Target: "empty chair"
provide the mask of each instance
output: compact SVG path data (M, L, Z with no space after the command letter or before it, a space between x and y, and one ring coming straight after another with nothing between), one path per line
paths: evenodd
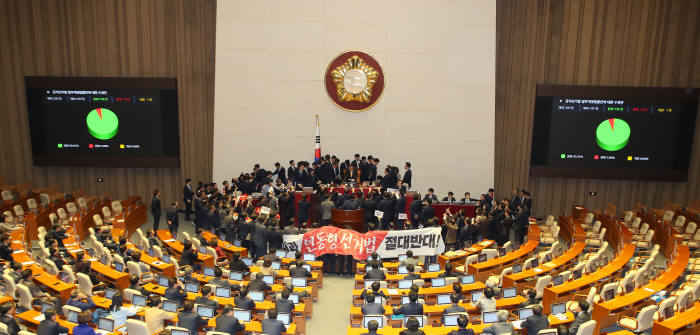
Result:
M111 208L114 215L117 215L121 213L122 211L122 206L120 201L113 201L111 204Z
M130 335L150 335L147 326L145 322L133 319L127 319L125 324L127 328L127 333Z
M587 229L590 228L592 224L595 217L593 213L587 213L582 226Z
M686 240L682 242L682 244L687 246L692 249L693 248L698 248L699 245L700 247L700 229L696 229L696 230L692 238L693 239Z
M541 233L540 239L540 243L544 245L550 245L556 242L557 241L560 228L559 226L554 226L551 231L551 233Z
M683 226L684 226L686 221L686 217L682 215L681 215L677 217L674 223L674 227L678 230L682 230Z
M25 214L23 207L20 205L16 205L12 207L15 215L19 217L22 216L26 215Z
M55 213L50 213L49 215L49 219L50 223L58 222L59 218ZM43 228L43 226L39 226L42 228Z
M67 220L68 218L68 216L66 210L63 208L58 208L56 212L56 213L58 216L60 221Z
M199 249L201 245L201 241L197 238L191 238L191 242L192 242L193 246L196 250L200 250Z
M604 239L606 231L606 228L602 228L599 233L597 237L586 238L585 242L587 247L600 247Z
M596 327L597 323L595 320L591 320L581 324L581 325L575 335L593 335Z
M661 302L659 305L657 310L654 314L654 320L657 320L662 321L671 316L667 315L666 316L667 307L669 307L673 308L676 302L677 298L676 296L670 296L670 297L663 300Z
M93 216L93 220L95 224L96 227L99 227L103 225L104 223L102 219L99 214L94 214ZM94 230L93 233L94 235Z
M591 230L592 231L587 232L586 235L587 238L593 237L597 236L601 228L602 223L600 222L602 221L596 221Z
M123 295L125 300L131 302L134 294L139 295L142 293L138 291L133 289L127 288L123 290Z
M564 271L559 274L560 275L562 276L562 280L565 282L567 282L571 277L571 271L567 271L569 270L565 271Z
M46 207L50 204L51 200L50 196L48 194L42 193L40 195L40 204L45 207Z
M632 221L630 225L628 226L628 230L634 234L638 232L641 224L641 218L637 217L635 217Z
M190 240L191 242L191 238L189 234L190 233L188 233L184 231L183 231L181 235L183 236L183 240Z
M507 267L502 270L500 275L499 276L493 275L490 276L487 280L485 284L488 286L493 287L501 287L501 286L503 282L503 278L504 276L512 273L512 267Z
M58 275L60 271L59 270L55 263L49 259L47 258L43 260L42 264L45 270L50 274L54 275Z
M507 241L503 246L507 253L512 252L513 248L512 242L511 241Z
M86 199L83 197L79 198L78 199L78 205L80 209L82 209L86 210L88 206Z
M695 222L690 222L686 227L683 233L684 237L684 239L688 239L692 238L694 234L697 229L697 226Z
M629 270L626 274L624 278L619 282L618 294L624 293L625 294L631 293L636 287L634 281L636 274L637 271L633 270ZM632 284L631 288L628 292L628 285L629 285Z
M636 238L638 236L644 236L649 228L649 224L647 223L643 223L640 228L636 235L635 233L633 237L634 238Z
M534 289L537 293L536 298L540 299L542 298L544 289L551 283L552 279L553 278L549 275L545 275L537 279L535 286L530 288Z
M12 277L5 273L6 274L2 274L2 277L5 284L6 290L6 295L12 298L16 298L16 284Z
M74 215L78 213L78 208L75 204L74 202L68 202L66 205L66 209L70 215Z
M626 211L625 213L624 220L624 224L627 225L633 220L634 216L634 212L630 211Z
M15 198L10 190L3 190L1 194L2 196L2 200L9 201L11 201Z
M483 249L481 252L481 254L485 254L487 255L487 259L489 259L489 260L497 257L498 255L498 250L494 249Z
M62 268L62 272L65 273L70 279L72 284L76 282L76 277L71 266L69 265L63 265Z
M158 257L156 258L161 259L163 258L163 254L161 248L158 246L153 245L152 248L154 251L154 257Z
M631 331L636 333L640 333L645 331L649 329L653 326L654 319L654 315L658 308L654 305L650 305L641 309L639 313L636 318L624 316L618 321L618 325Z
M141 277L142 273L141 269L138 263L132 261L128 261L127 263L127 267L129 271L130 274L135 274L139 276L139 278Z
M22 284L17 284L16 287L16 291L19 301L18 305L28 310L32 310L31 302L33 298L30 291L28 287Z
M646 249L650 247L652 243L652 239L654 235L654 230L651 229L646 232L644 238L637 240L632 241L632 243L636 245L637 248Z
M537 258L533 257L531 258L526 259L524 263L523 264L522 269L525 270L530 269L532 266L532 261L533 261Z
M666 210L663 215L663 221L668 222L670 222L673 218L674 214L673 211L667 210Z
M14 221L14 217L11 211L7 211L3 212L3 214L5 217L5 222L8 223L13 223Z
M107 206L103 206L102 209L102 213L104 218L107 219L111 217L112 215L110 210Z
M27 207L29 211L38 210L38 205L35 199L34 198L31 198L27 199Z
M78 281L78 284L81 291L85 294L90 297L94 294L92 292L93 284L90 278L87 274L81 273L80 272L75 274Z

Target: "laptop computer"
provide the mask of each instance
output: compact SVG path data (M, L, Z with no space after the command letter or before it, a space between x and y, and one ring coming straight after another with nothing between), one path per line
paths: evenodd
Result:
M447 305L451 304L450 295L448 294L438 294L437 297L437 305Z
M213 306L203 305L198 305L197 308L197 314L203 318L213 318L214 314L214 308Z
M213 267L204 267L203 270L203 274L206 276L214 277L215 276L214 269Z
M162 310L173 313L176 313L178 309L178 304L176 301L170 300L163 300Z
M165 287L169 287L169 278L168 278L164 276L159 276L158 279L158 285L161 286Z
M407 274L408 272L407 268L405 267L407 266L401 265L400 265L397 270L397 273L400 274Z
M171 262L170 255L166 254L163 254L162 259L164 263L169 263Z
M275 256L279 258L283 258L286 257L286 252L283 250L277 250L276 249Z
M111 300L114 295L118 292L116 289L108 288L106 288L104 292L106 292L105 293L104 297Z
M461 314L449 314L444 316L444 322L443 326L447 327L458 326L457 322L458 318Z
M486 254L479 254L478 257L477 261L480 263L485 262L488 260L488 255Z
M234 314L233 316L240 322L244 322L246 323L251 321L251 317L252 311L250 310L244 310L234 309Z
M413 281L409 279L403 279L398 281L398 288L401 289L410 289L413 283Z
M440 270L440 264L438 263L429 263L427 267L427 272L439 272Z
M100 318L99 318L97 326L98 326L98 332L103 333L101 334L112 332L114 331L114 320L102 317Z
M276 270L280 270L281 268L281 262L277 261L273 261L275 262L271 262L271 265L272 269Z
M146 305L146 300L147 302L146 296L137 294L134 294L132 297L132 304L135 305L143 307L147 306Z
M563 277L560 275L557 275L552 278L553 286L557 286L563 284Z
M446 285L444 277L438 277L431 279L431 287L443 287Z
M304 254L303 255L303 260L307 262L312 262L316 261L316 256L314 254L306 253Z
M113 262L114 269L119 272L124 272L124 264L119 262Z
M551 305L551 313L552 315L561 314L565 314L566 312L566 303L556 303Z
M172 329L171 331L171 335L190 335L190 332L188 330Z
M362 324L363 328L368 328L368 323L373 320L378 322L379 324L379 328L381 328L385 325L383 325L383 320L384 320L383 316L369 315L364 315L363 318Z
M292 278L292 286L295 287L306 287L307 285L307 278L301 277L296 277Z
M513 265L512 269L513 273L514 274L522 272L522 264L515 264L517 265Z
M532 308L521 308L519 309L518 310L518 316L519 320L523 320L530 316L534 315L533 314Z
M289 313L278 313L277 318L277 320L279 320L283 322L285 326L289 326L289 325L291 322L291 314Z
M271 275L267 275L263 277L263 282L264 282L269 285L273 285L274 283L274 277Z
M241 272L230 272L229 277L229 279L238 281L242 281L243 279L243 273Z
M407 255L405 254L402 254L398 255L398 261L401 262L405 261L407 259Z
M512 298L516 296L517 294L517 290L515 287L512 287L508 288L503 288L502 293L503 293L502 295L504 299L507 298Z
M463 284L470 284L474 283L474 276L472 275L466 275L462 277L461 282Z
M195 282L189 282L185 284L185 291L188 292L194 293L198 293L199 289L199 284Z
M241 257L242 262L248 266L248 267L252 266L253 262L252 258L247 257L243 257L242 259Z
M288 299L288 300L293 302L294 304L298 304L299 302L299 297L298 293L291 293Z
M251 291L249 292L249 296L253 301L257 302L261 302L264 301L264 292L260 291Z
M231 296L231 288L229 287L224 287L218 286L216 287L215 296L217 297L226 298L230 298Z
M489 312L483 312L482 315L482 324L487 324L494 323L498 321L498 311L493 311Z
M481 290L477 291L472 291L471 294L471 302L474 303L478 301L483 295L483 291L479 291Z
M68 315L65 317L67 317L67 321L74 323L78 323L78 312L74 311L68 311Z

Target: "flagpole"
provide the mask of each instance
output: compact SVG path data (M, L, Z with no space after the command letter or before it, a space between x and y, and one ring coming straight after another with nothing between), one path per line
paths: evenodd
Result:
M319 115L317 114L315 115L316 121L316 130L315 143L314 158L314 162L318 162L321 158L320 137L320 126Z

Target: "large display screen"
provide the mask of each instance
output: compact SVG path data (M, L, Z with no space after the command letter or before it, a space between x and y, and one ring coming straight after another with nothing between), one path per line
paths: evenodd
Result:
M533 124L530 175L552 177L686 181L698 108L698 89L629 87L538 86Z
M25 77L28 113L34 166L172 167L179 167L179 139L177 83L175 78L117 78L95 77Z

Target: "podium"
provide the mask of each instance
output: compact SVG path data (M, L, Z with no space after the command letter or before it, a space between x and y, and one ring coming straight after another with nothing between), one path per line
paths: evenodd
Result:
M351 229L364 234L365 229L364 218L365 209L353 210L347 210L337 209L333 208L331 214L331 225L343 229Z

